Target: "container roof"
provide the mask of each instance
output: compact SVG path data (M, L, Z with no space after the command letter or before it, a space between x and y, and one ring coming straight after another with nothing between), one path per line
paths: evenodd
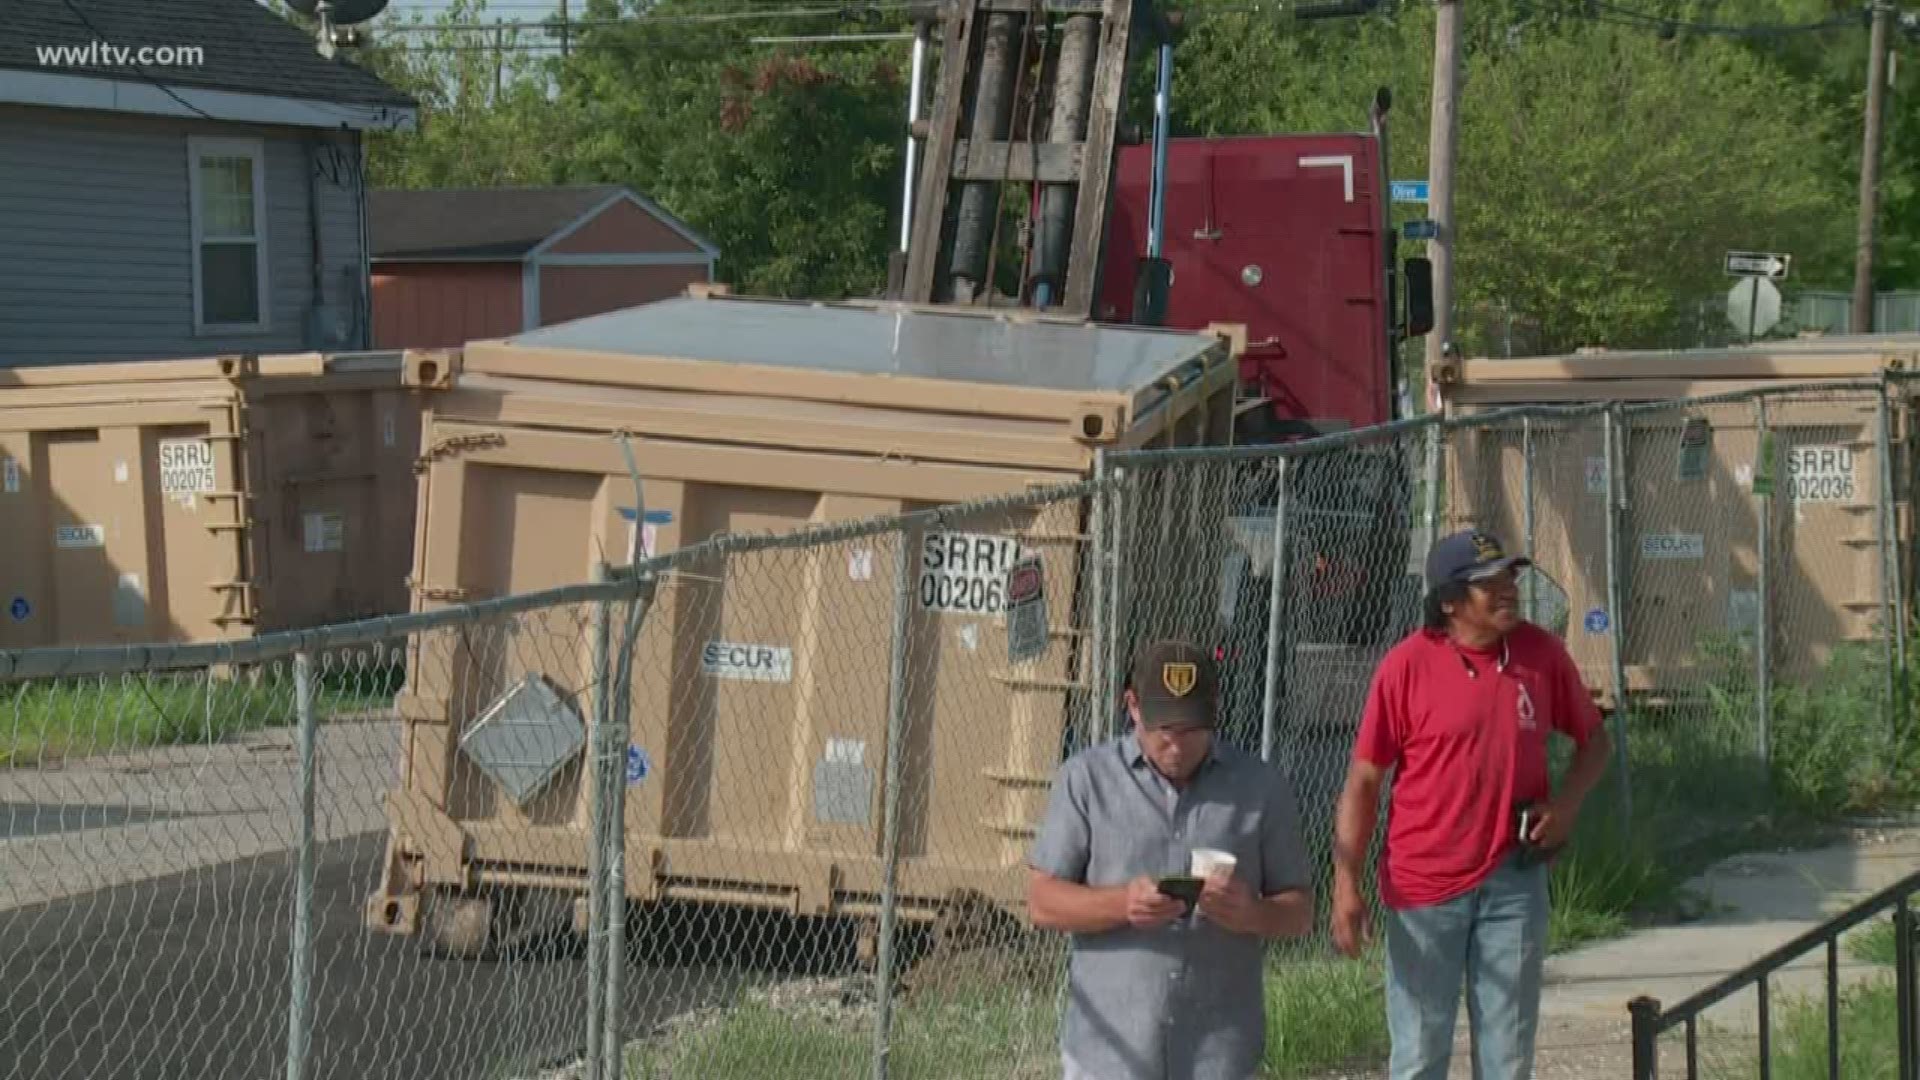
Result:
M508 345L779 367L838 373L887 375L1020 386L1058 391L1128 391L1150 383L1202 355L1218 342L1214 336L1197 333L1034 320L883 304L871 306L723 298L676 298L534 330L505 339Z

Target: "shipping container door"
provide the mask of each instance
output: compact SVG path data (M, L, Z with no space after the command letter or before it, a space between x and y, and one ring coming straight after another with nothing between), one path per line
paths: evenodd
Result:
M140 458L147 519L155 524L158 539L150 572L141 580L138 568L123 568L117 599L127 619L137 619L136 607L146 606L146 621L167 640L208 640L243 634L251 628L244 624L220 625L222 613L242 614L251 603L240 580L240 503L230 495L240 487L222 440L211 438L208 424L186 424L146 429Z
M0 604L4 604L6 614L0 618L0 648L27 648L51 644L51 581L47 559L52 527L48 514L43 476L45 464L33 432L0 432L0 522Z
M43 501L43 576L37 590L44 600L29 617L44 622L47 643L81 645L148 640L149 632L146 603L148 524L143 504L130 480L137 458L136 428L104 427L47 432L40 437L37 490Z

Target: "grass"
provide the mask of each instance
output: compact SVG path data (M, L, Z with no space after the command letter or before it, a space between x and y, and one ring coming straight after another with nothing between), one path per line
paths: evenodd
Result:
M689 1077L717 1080L812 1080L823 1077L864 1075L872 1059L872 1010L835 1017L787 1011L760 1001L743 1000L706 1022L690 1025L660 1040L628 1048L624 1076L652 1080ZM1038 1080L1058 1071L1053 1000L1004 988L977 985L901 1003L894 1013L888 1075L914 1080L959 1075L992 1075Z
M1563 949L1618 935L1642 919L1686 915L1685 879L1724 856L1756 847L1812 841L1848 816L1909 807L1920 801L1920 760L1908 742L1913 723L1891 724L1881 709L1884 684L1877 646L1841 648L1815 680L1772 690L1769 762L1758 760L1758 698L1750 656L1739 641L1722 639L1705 642L1697 653L1708 676L1697 693L1658 707L1639 705L1628 714L1632 816L1623 813L1617 762L1584 811L1574 842L1552 870L1554 949ZM1920 670L1905 674L1908 702L1920 700Z
M1893 980L1887 975L1873 981L1856 984L1842 990L1840 1006L1840 1076L1855 1080L1896 1080L1898 1045L1896 994ZM1783 1009L1776 1028L1772 1050L1772 1076L1780 1080L1824 1080L1828 1075L1827 1010L1824 999L1795 998ZM1754 1075L1754 1069L1725 1070L1726 1077Z
M1842 988L1839 1005L1840 1075L1853 1080L1896 1080L1898 1073L1898 1020L1896 987L1889 972ZM1775 1025L1771 1059L1771 1075L1779 1080L1825 1080L1829 1075L1828 1012L1823 995L1797 995L1783 1002ZM1894 923L1886 918L1847 938L1847 951L1854 959L1891 967L1894 961ZM1731 1060L1709 1061L1709 1075L1730 1079L1755 1075L1757 1048L1748 1048Z
M1384 976L1379 955L1355 959L1304 959L1270 964L1266 984L1267 1012L1267 1047L1264 1072L1267 1080L1289 1080L1316 1075L1337 1067L1374 1063L1384 1058L1389 1047L1384 1000Z
M1855 932L1846 939L1846 951L1849 957L1858 962L1893 966L1896 961L1896 936L1894 921L1890 918L1876 921Z
M795 1080L864 1075L871 1062L873 1014L870 1007L834 1016L783 1008L747 996L710 1016L628 1049L624 1075L632 1080L676 1080L687 1076L710 1080ZM896 1007L889 1055L890 1075L910 1080L979 1075L1038 1080L1059 1075L1057 995L1046 988L1021 989L982 980L903 998ZM1266 982L1267 1032L1266 1080L1293 1080L1347 1064L1378 1060L1388 1048L1381 973L1378 960L1276 959L1270 961Z
M272 668L211 680L203 673L50 680L18 684L0 697L0 767L16 767L103 753L182 744L210 744L253 731L292 724L295 719L295 689L291 669ZM321 716L389 704L402 681L400 667L330 670L315 680L314 706Z

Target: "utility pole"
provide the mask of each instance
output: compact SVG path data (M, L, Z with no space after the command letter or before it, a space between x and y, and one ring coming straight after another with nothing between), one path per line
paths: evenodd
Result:
M1855 277L1852 304L1851 330L1856 333L1872 332L1874 307L1873 267L1878 197L1879 165L1887 75L1887 37L1892 8L1886 0L1877 0L1872 9L1865 131L1859 183L1859 213Z
M570 56L570 26L568 0L559 0L558 11L561 46L563 61Z
M1456 236L1454 221L1454 163L1458 131L1457 88L1460 65L1460 0L1437 0L1429 161L1429 215L1436 224L1435 237L1429 241L1435 326L1425 339L1426 371L1430 374L1442 357L1443 350L1453 344L1453 266Z

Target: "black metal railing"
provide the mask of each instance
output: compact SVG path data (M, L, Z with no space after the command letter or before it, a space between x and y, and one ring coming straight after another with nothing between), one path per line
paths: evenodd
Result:
M1894 920L1899 1080L1920 1080L1920 1030L1916 1018L1916 924L1915 899L1920 892L1920 872L1913 873L1724 978L1669 1008L1644 995L1628 1003L1632 1019L1632 1066L1634 1080L1655 1080L1658 1076L1658 1040L1675 1027L1685 1026L1686 1078L1699 1080L1698 1027L1702 1013L1752 984L1758 991L1759 1080L1770 1080L1773 1068L1769 981L1776 972L1816 949L1825 947L1827 1074L1831 1080L1841 1077L1840 939L1843 934L1891 909Z

